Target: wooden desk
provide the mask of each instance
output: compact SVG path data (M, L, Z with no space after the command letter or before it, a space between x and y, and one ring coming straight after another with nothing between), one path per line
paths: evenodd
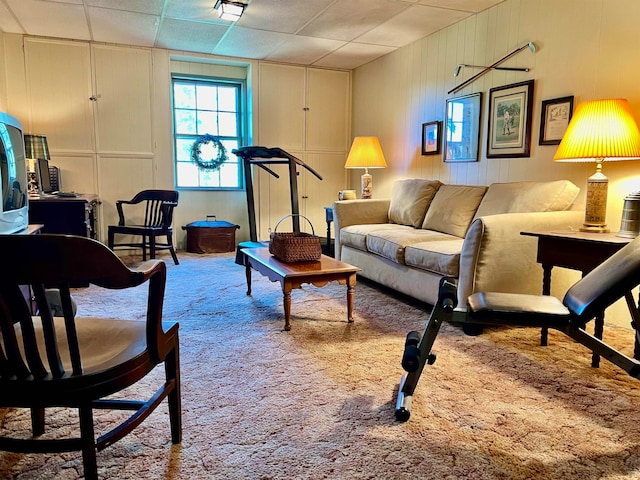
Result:
M613 233L567 232L532 232L524 231L520 234L536 237L538 241L537 258L543 269L543 278L542 293L550 296L552 269L556 266L580 271L584 276L631 241L633 239L618 237ZM597 338L602 339L604 324L604 311L595 318L594 334ZM627 296L627 303L635 322L638 309L629 292ZM542 330L541 342L543 346L548 344L548 330L545 326ZM593 353L592 360L592 366L599 367L599 356Z
M94 194L79 194L75 197L60 197L53 195L49 195L37 197L29 197L29 224L43 224L42 233L73 234L97 239L97 208L100 202L98 196Z
M246 248L242 250L246 259L247 295L251 295L251 268L256 270L273 282L279 281L282 287L285 318L285 331L290 330L291 293L292 289L301 288L302 284L309 283L321 288L333 280L347 285L347 318L349 323L353 322L353 309L356 281L356 273L360 268L336 260L323 254L318 262L303 262L289 263L281 262L270 254L268 248Z

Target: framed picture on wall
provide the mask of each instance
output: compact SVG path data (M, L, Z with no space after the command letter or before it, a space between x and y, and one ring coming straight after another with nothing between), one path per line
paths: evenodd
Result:
M512 157L530 157L530 149L534 80L527 81L490 89L489 104L489 124L487 142L487 158Z
M542 101L539 141L539 145L559 145L572 116L574 100L574 96L569 96L548 100Z
M422 124L422 155L432 155L441 153L442 121L433 121Z
M482 92L446 100L445 141L445 162L478 162L480 131Z

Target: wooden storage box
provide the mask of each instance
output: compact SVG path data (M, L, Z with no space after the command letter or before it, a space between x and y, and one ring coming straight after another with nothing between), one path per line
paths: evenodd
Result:
M187 252L194 253L218 253L235 251L236 246L235 233L239 226L226 221L196 221L182 227L187 233Z

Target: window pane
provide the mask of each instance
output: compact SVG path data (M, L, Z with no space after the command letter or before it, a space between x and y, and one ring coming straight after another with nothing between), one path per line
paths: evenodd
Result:
M198 111L198 134L201 135L208 133L212 135L218 135L217 116L216 112L202 111ZM236 132L235 129L231 135L235 136Z
M176 109L174 117L175 119L175 125L176 133L181 134L196 134L196 122L195 111L190 110Z
M191 161L191 147L194 141L185 139L176 139L176 159L179 161Z
M220 187L219 182L218 171L205 170L203 169L199 171L200 182L200 186L207 187Z
M222 187L232 188L237 186L236 184L238 176L239 171L239 167L237 163L233 163L225 162L220 169L220 183Z
M238 131L237 118L236 114L232 113L219 113L219 120L220 121L219 128L219 134L223 136L236 136Z
M174 87L174 108L188 108L195 109L196 107L195 98L196 100L195 91L195 85L191 84L187 84L175 82Z
M181 162L177 162L177 185L183 187L195 187L199 186L198 179L198 170L197 166L193 163Z
M229 112L237 112L237 89L233 87L219 87L218 92L219 110Z
M200 110L210 110L214 111L218 109L217 102L217 93L218 87L211 85L197 85L197 108Z

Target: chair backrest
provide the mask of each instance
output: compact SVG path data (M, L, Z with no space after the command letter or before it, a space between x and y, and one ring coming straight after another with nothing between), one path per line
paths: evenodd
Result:
M145 209L144 226L148 227L165 228L170 228L172 222L173 208L178 205L179 192L174 190L143 190L137 194L129 201L123 203L134 204L145 203ZM125 225L126 223L121 207L117 207L120 218L119 225Z
M19 379L32 379L59 378L67 374L81 375L82 371L82 360L77 336L69 285L88 282L107 288L120 289L141 284L147 279L143 272L131 270L106 246L89 238L65 235L38 234L34 235L0 235L0 251L4 254L2 272L0 279L0 380ZM65 372L57 345L57 334L52 313L45 294L45 286L59 289L64 321L64 333L66 337L72 372ZM30 286L37 306L42 327L35 325L29 300L25 297L24 286ZM44 351L39 351L36 332L41 330L44 336Z
M565 295L563 302L568 309L581 321L587 322L621 298L628 292L640 284L640 236L632 241L572 286Z

